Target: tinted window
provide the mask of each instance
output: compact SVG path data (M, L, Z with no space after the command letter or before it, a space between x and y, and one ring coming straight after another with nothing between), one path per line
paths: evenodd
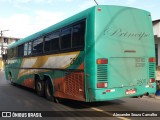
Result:
M84 47L84 43L85 31L85 22L84 21L80 23L74 26L73 26L72 41L72 48L75 48Z
M13 48L7 50L8 58L19 57L23 57L24 55L24 45L20 45L20 46Z
M20 45L19 47L18 45L18 57L23 57L24 53L24 45Z
M7 54L9 55L6 57L11 58L13 57L13 54L12 49L8 49Z
M18 55L18 47L15 47L13 50L13 57L17 57Z
M61 49L66 49L71 48L71 28L66 28L68 29L63 29L61 33Z
M28 45L28 55L31 55L32 53L32 42L29 42Z
M55 32L45 37L45 43L44 50L47 52L52 51L59 50L59 32Z
M33 41L33 54L38 54L43 52L43 38L40 38Z
M12 48L9 50L9 54L10 58L13 58L14 56L14 48Z
M28 43L25 43L24 46L24 56L28 55L27 54L28 47Z

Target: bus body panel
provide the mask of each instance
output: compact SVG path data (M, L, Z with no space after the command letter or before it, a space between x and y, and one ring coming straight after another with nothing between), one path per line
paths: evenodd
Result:
M92 98L92 101L102 101L111 100L130 97L136 96L140 96L146 94L146 90L147 92L148 90L149 94L154 94L155 92L155 85L150 85L152 86L146 85L143 85L139 86L132 86L121 88L120 87L111 89L96 89ZM126 90L133 90L136 89L136 94L132 95L134 94L128 94L127 95Z
M44 75L50 75L52 79L52 81L54 85L54 96L57 97L72 99L77 100L85 101L85 97L84 78L84 60L83 62L84 52L82 51L78 51L76 52L64 53L60 54L52 55L39 56L27 58L20 59L8 60L8 68L6 67L5 71L7 75L10 72L11 72L13 76L12 81L17 84L34 89L35 89L35 84L34 75L39 75L41 80L43 80ZM8 76L5 77L9 80Z
M86 21L86 26L85 43L85 49L84 64L85 68L84 69L84 74L86 75L84 75L86 92L86 101L89 101L91 95L89 89L94 87L96 81L95 80L96 71L95 70L96 67L94 63L96 62L95 59L95 54L93 54L95 51L95 43L94 41L95 37L94 39L95 35L94 37L95 31L95 7L88 15Z
M97 57L108 57L153 57L155 56L154 49L154 40L152 26L151 18L150 13L146 12L146 11L133 8L123 7L112 7L106 6L108 7L100 7L102 11L96 11L96 18L95 24L96 22L95 37L96 53ZM97 9L99 8L98 6ZM97 53L100 52L99 54Z
M148 68L146 63L148 63L145 58L128 58L124 57L126 58L112 58L108 59L110 60L109 66L110 64L110 78L109 76L111 82L108 84L109 88L119 87L132 86L147 84L149 80L148 77Z
M123 7L119 6L115 7L110 6L104 7L106 6L99 6L95 8L95 49L95 61L101 58L102 59L107 59L108 64L98 64L95 62L96 68L96 75L95 80L96 82L94 88L89 90L92 95L91 101L100 100L103 95L103 100L113 99L117 97L117 98L131 96L137 96L142 95L148 92L150 94L154 94L156 90L155 88L156 86L155 82L151 83L149 82L152 77L155 81L155 63L150 63L149 60L151 57L155 58L154 40L151 21L150 13L145 11L133 8ZM98 83L106 83L108 87L101 89L103 88L97 88ZM130 90L131 94L127 95L126 96L126 91ZM110 98L108 95L112 94ZM107 93L109 90L111 93ZM102 94L108 94L107 96ZM124 92L117 92L122 91ZM133 94L132 92L133 89Z

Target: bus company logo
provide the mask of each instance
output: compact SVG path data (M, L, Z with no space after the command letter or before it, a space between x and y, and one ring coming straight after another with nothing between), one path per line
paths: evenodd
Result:
M145 38L148 38L150 34L147 33L143 31L139 32L135 31L137 32L126 31L121 28L107 27L104 32L105 35L113 37L124 38L122 39L127 38L132 38L130 39L134 38L133 39L141 40Z
M2 112L2 117L11 117L11 112Z

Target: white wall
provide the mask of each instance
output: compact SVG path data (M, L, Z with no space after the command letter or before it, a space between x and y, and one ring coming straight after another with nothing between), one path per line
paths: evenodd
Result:
M157 38L157 36L155 36L155 44L158 44L158 66L160 66L160 38Z
M153 24L153 30L154 34L155 44L158 44L158 66L160 66L160 20L156 20L158 21L154 21Z
M159 38L160 38L160 21L158 22L153 24L153 28L154 34L155 35Z

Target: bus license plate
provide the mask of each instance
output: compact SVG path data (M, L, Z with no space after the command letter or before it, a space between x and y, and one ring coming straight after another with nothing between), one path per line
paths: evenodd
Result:
M128 95L137 93L136 92L136 90L132 89L130 90L126 90L126 94Z

